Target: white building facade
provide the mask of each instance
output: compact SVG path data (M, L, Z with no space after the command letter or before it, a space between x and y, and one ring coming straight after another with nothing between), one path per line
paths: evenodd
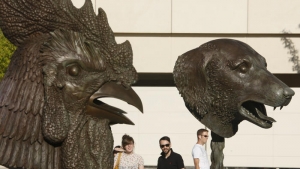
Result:
M231 38L245 42L266 58L269 72L280 74L297 74L291 68L296 64L288 60L292 57L288 49L284 47L282 39L283 35L282 31L290 32L289 38L294 44L296 49L300 49L300 0L225 0L141 0L93 0L96 9L103 8L107 15L109 23L116 36L116 40L119 44L129 39L133 50L133 63L139 73L172 73L178 56L210 40L221 38ZM170 137L174 151L182 155L186 166L193 166L193 160L191 154L192 147L196 142L196 131L204 126L193 117L185 107L183 100L175 87L150 87L133 87L141 98L144 106L144 114L139 113L137 109L124 104L123 108L128 112L128 116L135 124L134 126L124 125L118 125L112 126L115 141L114 145L120 145L122 135L126 133L132 136L136 143L135 152L143 156L145 165L156 166L160 151L158 141L161 137L166 135ZM281 110L266 106L268 115L278 121L269 129L263 129L244 120L240 125L238 133L231 138L225 140L224 158L224 167L257 167L300 168L300 112L298 104L300 103L300 88L292 88L296 93L290 104ZM73 0L74 4L78 7L84 3L80 0ZM119 105L122 103L116 101L104 100L111 103ZM210 146L208 142L207 150L210 155Z
M133 51L133 63L138 73L172 73L177 57L182 54L208 41L220 38L230 38L239 40L248 44L264 57L268 64L268 69L271 73L284 74L297 74L292 68L295 64L288 59L292 57L284 46L281 38L284 37L283 30L290 32L289 39L293 42L296 49L300 49L300 0L204 0L92 0L96 10L100 7L106 12L110 26L115 34L117 42L121 43L128 39L131 44ZM132 136L135 140L135 152L143 157L146 166L156 166L160 151L158 140L163 136L170 136L173 150L183 156L185 166L193 166L193 160L191 154L192 148L196 141L196 130L206 127L196 120L185 107L183 100L175 87L138 87L133 87L142 100L144 108L144 114L140 113L136 108L115 100L102 100L117 106L123 104L121 108L128 112L128 116L135 124L134 126L124 125L117 125L111 126L115 141L113 145L120 145L122 135L126 133ZM293 168L300 168L300 112L299 108L300 98L300 85L292 88L296 93L289 105L281 110L266 106L268 115L278 121L269 129L263 129L244 120L240 125L238 133L234 136L225 140L224 159L224 166L229 167ZM76 7L82 6L85 0L72 0ZM207 144L207 150L210 155L210 139Z

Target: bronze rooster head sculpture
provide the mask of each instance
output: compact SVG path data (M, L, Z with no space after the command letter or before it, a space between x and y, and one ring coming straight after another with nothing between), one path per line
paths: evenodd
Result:
M7 72L0 84L0 164L12 168L62 169L95 168L101 168L106 169L113 168L113 139L110 125L119 123L134 124L124 114L123 110L101 102L98 98L107 97L113 97L125 101L143 111L141 100L130 86L137 80L137 73L133 65L132 47L128 41L117 45L113 32L109 26L105 12L101 8L96 16L94 12L91 1L87 0L82 8L76 9L70 0L2 0L0 4L0 27L5 35L17 48L11 59Z

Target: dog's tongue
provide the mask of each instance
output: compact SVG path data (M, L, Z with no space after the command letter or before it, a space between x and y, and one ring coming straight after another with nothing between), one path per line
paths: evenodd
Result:
M262 113L260 112L261 111L256 108L257 115L262 119L265 120L273 122L276 122L276 120L270 117L266 116Z

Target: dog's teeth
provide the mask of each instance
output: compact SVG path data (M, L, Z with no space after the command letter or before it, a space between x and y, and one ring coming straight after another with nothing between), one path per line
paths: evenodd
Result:
M274 107L274 111L276 108L278 107Z
M280 111L283 107L282 105L280 108Z

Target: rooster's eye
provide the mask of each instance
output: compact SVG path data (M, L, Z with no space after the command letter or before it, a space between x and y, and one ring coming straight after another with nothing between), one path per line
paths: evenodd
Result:
M81 68L77 65L72 65L68 67L67 68L67 73L72 76L76 76L79 75L79 74L81 70Z

